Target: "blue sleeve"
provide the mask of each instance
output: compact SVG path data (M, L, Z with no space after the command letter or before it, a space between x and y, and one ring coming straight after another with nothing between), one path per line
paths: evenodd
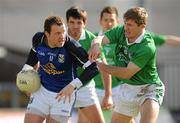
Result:
M26 64L27 64L33 67L38 63L38 59L36 53L33 49L31 49L27 59L25 63Z
M33 36L32 41L32 47L35 51L35 49L39 44L43 42L44 38L44 36L45 36L43 32L38 32Z
M25 64L27 64L31 66L33 66L37 64L38 60L36 52L36 50L35 50L38 45L42 42L44 35L44 33L42 32L38 32L33 36L32 41L32 48L29 53L28 56L27 60L26 60Z
M88 60L88 54L85 49L83 49L80 45L76 44L74 44L76 43L69 40L71 39L68 39L65 44L65 46L70 53L80 62L78 63L82 65L81 66L87 62ZM92 63L87 67L85 69L79 77L78 77L81 81L84 86L86 84L99 73L97 66L95 62Z

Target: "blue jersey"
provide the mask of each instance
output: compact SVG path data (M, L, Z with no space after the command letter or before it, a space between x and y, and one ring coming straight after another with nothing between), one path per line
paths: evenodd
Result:
M85 67L84 65L88 62L88 55L86 51L74 41L72 41L67 37L66 41L63 47L59 48L52 48L48 47L45 43L45 37L44 33L40 32L38 32L33 36L32 43L33 47L30 51L30 52L26 61L26 64L32 66L36 65L38 61L40 62L39 75L40 73L41 81L42 85L47 89L54 92L58 92L73 80L76 76L76 67L79 66L84 67L84 71L78 77L82 84L84 85L88 83L93 77L99 73L98 70L96 63L94 62L89 65Z
M72 60L72 58L69 53L65 48L66 47L56 48L49 48L44 42L35 47L35 52L36 50L38 60L40 63L40 67L38 71L40 75L42 85L47 89L54 92L58 92L68 84L77 76L73 74L76 73L74 67Z

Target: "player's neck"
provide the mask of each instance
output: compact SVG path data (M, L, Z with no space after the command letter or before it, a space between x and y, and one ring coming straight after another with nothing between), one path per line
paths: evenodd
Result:
M128 43L134 43L140 36L144 34L144 30L143 30L139 32L136 36L129 38L128 39Z
M50 43L46 38L44 41L44 42L46 45L47 46L50 48L55 48L55 46Z
M81 36L81 34L77 33L73 33L69 31L68 32L69 37L70 36L77 41L79 41L79 40Z

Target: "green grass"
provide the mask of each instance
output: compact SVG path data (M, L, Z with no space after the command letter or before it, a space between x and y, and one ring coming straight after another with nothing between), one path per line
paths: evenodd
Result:
M103 110L103 114L105 119L105 123L110 123L112 115L112 111L110 110Z

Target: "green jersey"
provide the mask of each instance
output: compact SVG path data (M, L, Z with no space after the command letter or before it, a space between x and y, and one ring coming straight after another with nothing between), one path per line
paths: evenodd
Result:
M110 43L114 43L116 44L115 51L115 62L116 66L123 67L127 67L128 63L131 62L132 62L142 69L129 79L115 78L119 81L123 81L125 83L135 85L154 84L160 84L161 82L157 72L156 61L156 49L153 38L152 38L150 33L149 32L145 32L143 38L140 42L129 45L126 39L124 30L124 26L120 25L112 29L105 33L105 34L110 41Z
M115 52L114 53L115 49L114 51L115 47L115 44L109 44L102 46L102 51L105 57L107 62L109 65L113 65L113 66L115 65L114 58L115 54L114 56ZM96 84L95 85L96 88L102 89L104 88L101 75L99 73L94 79ZM115 87L121 83L119 81L118 82L116 78L112 76L112 87ZM100 34L98 33L93 33L97 36ZM102 33L101 34L102 36Z

